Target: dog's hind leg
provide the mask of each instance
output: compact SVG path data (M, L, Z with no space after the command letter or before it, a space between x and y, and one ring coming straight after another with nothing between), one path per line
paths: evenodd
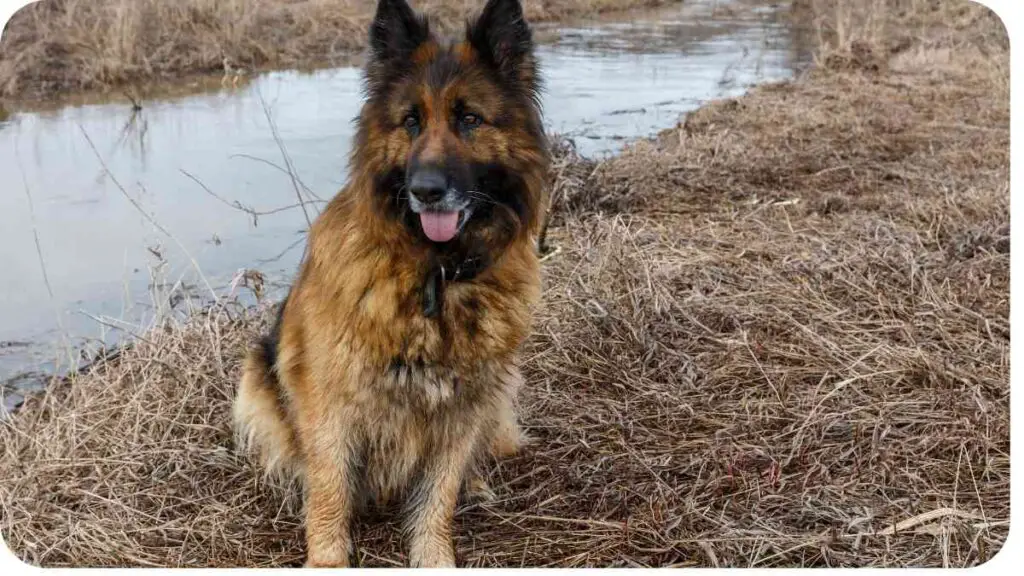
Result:
M507 395L501 399L488 426L486 435L481 440L477 455L472 465L467 470L464 485L464 499L468 502L486 502L494 500L495 494L487 482L484 467L491 463L491 459L501 459L514 456L529 439L521 430L512 397ZM515 370L516 377L521 379Z
M511 399L502 405L495 421L490 444L490 452L495 458L500 459L513 456L518 453L520 448L526 443L527 439L520 426Z
M465 503L483 503L493 501L496 497L487 480L482 467L491 459L486 454L478 455L474 462L467 469L463 486L462 498Z
M293 429L287 417L287 409L280 394L280 385L268 362L266 346L259 346L249 350L243 368L243 373L233 406L233 419L236 441L241 449L256 452L260 463L268 475L290 480L300 477L301 464Z
M523 383L523 377L518 367L514 366L508 366L504 374L500 376L501 386L503 392L494 411L489 428L489 450L494 457L500 459L515 455L523 445L529 442L529 438L524 434L518 422L518 416L515 404L518 392Z

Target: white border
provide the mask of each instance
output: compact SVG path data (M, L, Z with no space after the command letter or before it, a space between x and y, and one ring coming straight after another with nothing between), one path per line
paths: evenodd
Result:
M1021 446L1024 439L1020 426L1015 425L1013 415L1018 413L1018 420L1024 405L1021 399L1020 370L1012 343L1019 342L1022 336L1020 305L1014 306L1013 301L1021 302L1020 269L1021 252L1024 248L1024 240L1012 231L1012 212L1020 213L1021 193L1022 160L1019 154L1022 124L1020 112L1024 104L1022 100L1022 71L1020 54L1022 37L1023 10L1019 0L981 0L980 3L993 10L1002 21L1007 30L1011 48L1010 63L1011 119L1010 158L1011 249L1010 280L1011 293L1010 302L1011 346L1010 354L1011 450L1011 507L1009 533L1005 544L996 556L977 569L995 574L1010 570L1013 565L1021 565L1024 557L1020 529L1015 529L1013 510L1020 507L1020 501L1024 494L1024 480L1019 469Z
M1024 104L1022 97L1020 50L1022 17L1024 13L1020 0L973 0L991 9L1001 19L1010 39L1011 54L1010 59L1011 132L1010 155L1011 251L1010 274L1011 301L1010 308L1011 346L1010 360L1011 444L1010 448L1011 460L1011 507L1009 533L1003 548L990 561L972 570L998 574L1009 572L1014 565L1021 565L1024 552L1021 548L1021 530L1015 528L1013 510L1019 506L1024 480L1020 472L1014 473L1020 460L1021 444L1024 440L1020 427L1014 425L1013 413L1020 414L1023 408L1020 393L1019 375L1021 371L1015 368L1018 355L1014 354L1012 342L1019 341L1024 334L1021 329L1019 307L1012 304L1014 300L1019 302L1020 282L1014 282L1015 270L1020 269L1021 250L1024 250L1024 243L1019 234L1012 233L1012 215L1015 206L1020 206L1020 185L1022 163L1018 153L1022 126L1019 112Z
M1019 110L1024 107L1020 55L1021 30L1024 5L1020 0L975 0L993 10L1002 20L1011 40L1011 110ZM1024 554L1019 529L1015 531L1012 510L1024 494L1021 489L1024 478L1021 473L1013 474L1011 470L1011 522L1007 542L997 555L983 565L971 570L999 574L1009 571L1013 565L1020 565ZM1019 320L1019 306L1012 306L1012 300L1020 301L1018 294L1022 291L1018 282L1014 281L1024 245L1023 233L1011 234L1011 342L1020 341L1024 335ZM1019 185L1022 175L1022 162L1018 153L1022 127L1020 115L1011 113L1011 214L1023 202ZM43 569L22 563L4 545L0 547L0 574L39 574ZM1011 468L1015 468L1024 438L1020 428L1012 424L1012 413L1021 414L1022 402L1019 391L1011 394ZM170 568L150 569L102 569L83 568L74 570L73 574L110 573L132 574L142 572L158 576L174 570ZM31 2L24 0L0 0L0 30L14 13ZM1021 387L1014 384L1020 371L1015 369L1016 359L1011 347L1011 367L1010 371L1011 389ZM753 571L776 574L799 573L800 568L766 569L753 569ZM935 574L934 569L890 569L905 574ZM606 569L623 574L634 574L638 569ZM72 569L46 569L56 574L72 574ZM494 569L499 573L524 572L519 569ZM289 569L265 569L267 573L285 572ZM229 574L229 569L212 569L214 573ZM885 569L848 569L858 571L889 571ZM569 572L582 572L582 569L563 569ZM445 571L430 570L437 574ZM536 572L543 569L527 569Z

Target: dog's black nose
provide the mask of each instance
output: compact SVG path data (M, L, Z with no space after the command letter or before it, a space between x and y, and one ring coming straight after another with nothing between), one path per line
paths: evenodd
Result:
M447 178L444 172L438 168L428 167L423 167L414 171L409 180L409 192L417 199L421 202L428 204L434 203L442 199L447 190Z

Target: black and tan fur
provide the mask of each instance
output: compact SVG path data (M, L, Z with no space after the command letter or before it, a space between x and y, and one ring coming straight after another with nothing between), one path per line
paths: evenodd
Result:
M399 497L406 503L410 562L417 566L453 566L455 559L450 529L460 487L487 490L474 469L482 457L514 453L521 441L513 404L521 381L516 354L528 331L540 288L539 263L534 243L540 230L548 158L537 97L538 81L531 37L518 0L490 0L462 38L442 42L430 31L429 23L402 0L380 0L370 32L370 54L366 72L367 100L358 119L358 132L350 163L350 180L311 227L306 257L272 332L248 354L234 408L235 427L268 471L295 472L306 487L307 566L348 566L352 543L348 526L358 503L367 498L380 502ZM427 239L413 208L422 207L420 182L425 172L447 179L451 202L465 206L457 237L441 244Z

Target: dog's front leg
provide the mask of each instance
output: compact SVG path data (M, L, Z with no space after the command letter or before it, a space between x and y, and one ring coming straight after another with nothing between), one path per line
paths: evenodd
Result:
M310 419L299 433L306 464L306 513L307 567L347 567L352 549L350 526L354 494L351 469L353 457L352 432L346 428L336 416L317 409L318 417Z
M407 521L407 530L410 536L410 564L415 567L455 567L455 558L451 533L452 521L461 483L474 452L479 435L477 426L470 429L461 429L449 435L443 445L435 446L431 457L427 462L422 480L409 502L409 515Z

